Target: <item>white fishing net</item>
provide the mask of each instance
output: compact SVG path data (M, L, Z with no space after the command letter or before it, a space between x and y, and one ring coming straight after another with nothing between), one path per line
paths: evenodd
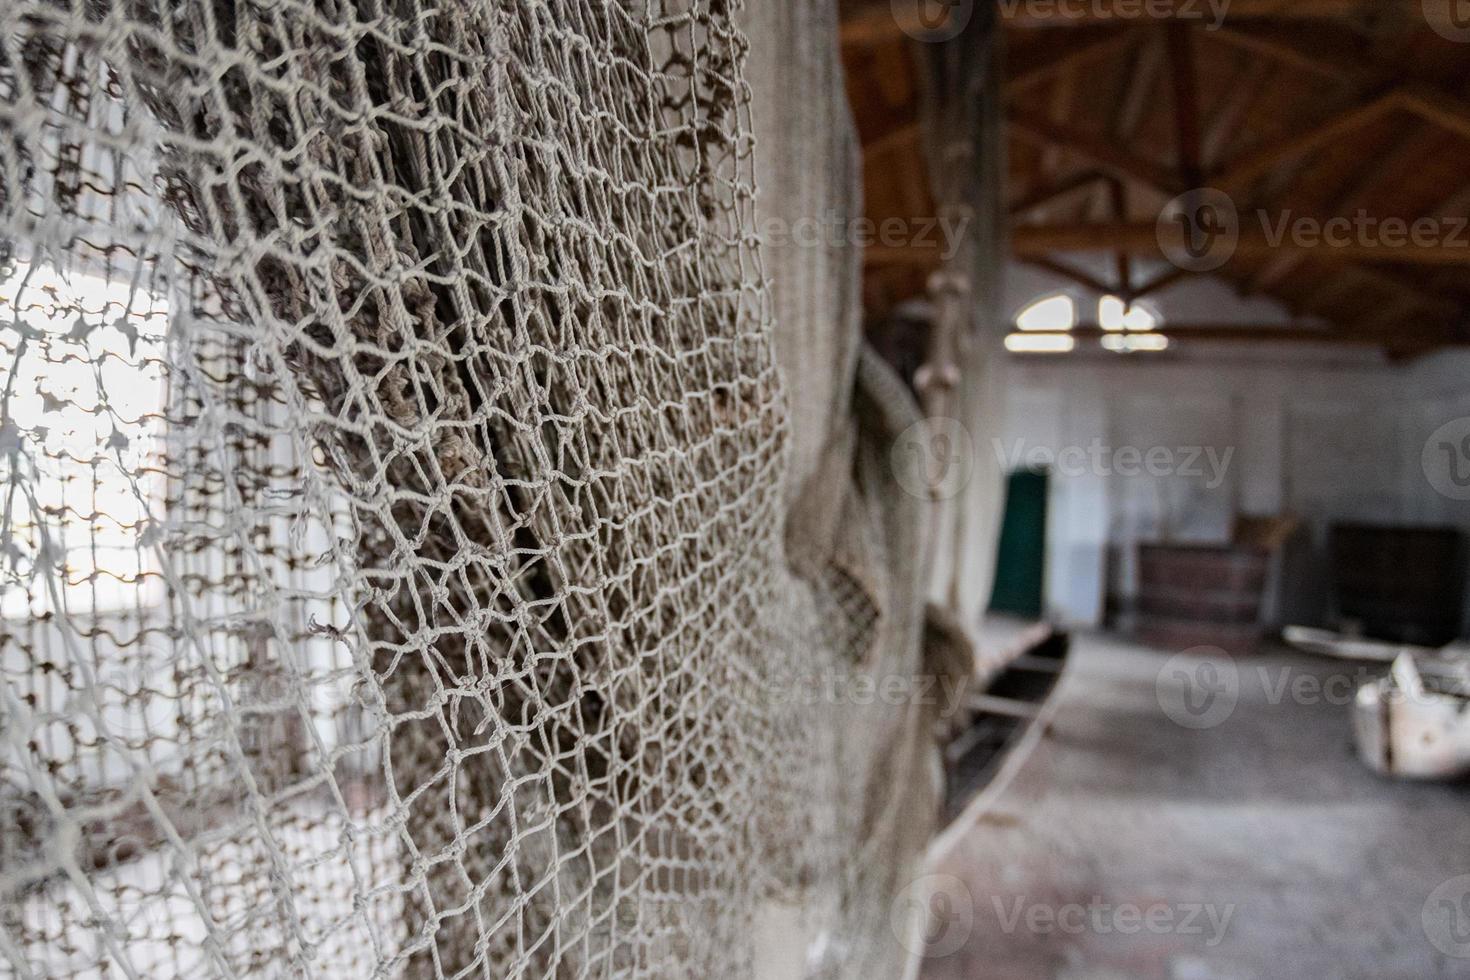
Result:
M0 6L0 478L4 549L0 671L0 977L713 977L753 975L768 908L800 909L799 975L893 977L904 956L889 914L934 819L930 707L917 701L793 696L824 676L918 676L922 503L901 493L886 448L915 417L906 395L876 362L791 353L856 348L855 254L763 249L756 231L756 130L776 153L808 134L744 81L751 44L811 78L815 105L841 105L831 2L809 0L751 14L750 40L723 0L187 0L18 0ZM770 194L794 209L851 194L846 115L805 152L821 186ZM823 372L809 413L789 413L783 372ZM772 287L788 310L803 275L826 284L796 323L773 319Z

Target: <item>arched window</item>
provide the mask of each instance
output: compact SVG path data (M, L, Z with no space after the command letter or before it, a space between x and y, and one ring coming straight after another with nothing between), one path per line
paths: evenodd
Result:
M1058 294L1033 301L1019 312L1014 320L1018 330L1030 332L1054 332L1071 330L1077 324L1077 311L1076 304L1072 297L1064 294Z
M1017 331L1008 335L1005 342L1007 350L1018 353L1067 353L1075 348L1075 338L1068 334L1077 324L1077 308L1072 296L1058 294L1034 300L1016 315L1015 324Z
M1110 352L1125 353L1166 350L1169 344L1168 338L1162 334L1155 332L1161 324L1161 319L1156 312L1144 306L1128 303L1116 296L1104 296L1098 302L1098 324L1108 335L1101 338L1101 345Z
M1014 329L1005 339L1007 350L1018 353L1067 353L1077 348L1077 338L1073 332L1079 325L1078 303L1068 294L1053 294L1036 299L1021 309L1015 316ZM1100 342L1104 349L1120 353L1166 350L1170 340L1158 331L1163 320L1155 310L1139 304L1130 304L1118 296L1107 295L1098 299L1094 324L1104 332Z

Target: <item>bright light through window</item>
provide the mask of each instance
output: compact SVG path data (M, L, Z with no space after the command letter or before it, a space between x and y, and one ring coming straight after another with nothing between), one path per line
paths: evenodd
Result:
M1035 301L1016 316L1016 327L1022 331L1036 331L1057 332L1071 330L1077 323L1076 305L1070 296L1058 295Z
M0 574L4 586L0 614L14 617L54 611L46 577L61 582L60 599L73 613L125 609L149 600L148 562L137 540L148 516L148 500L158 489L146 474L161 425L163 403L162 350L167 310L162 300L121 281L20 262L0 284L0 318L19 325L0 349L5 407L0 419L0 467L34 468L34 477L6 483L7 505L0 509L5 545Z
M1052 333L1048 334L1034 333L1012 333L1006 337L1005 344L1008 351L1019 353L1064 353L1072 351L1075 346L1075 338L1065 333Z
M1162 334L1152 333L1107 335L1100 340L1105 349L1120 353L1127 353L1143 351L1153 352L1166 350L1170 344L1168 338Z
M1078 308L1071 296L1060 294L1036 300L1018 314L1015 321L1016 331L1008 335L1005 342L1008 350L1017 353L1066 353L1076 349L1076 337L1070 334L1078 325ZM1128 304L1118 296L1102 296L1097 305L1097 323L1107 334L1101 338L1101 346L1106 350L1120 353L1164 351L1169 345L1168 337L1156 332L1162 323L1160 317L1148 308Z
M1098 303L1098 321L1103 330L1118 332L1124 331L1147 332L1155 329L1158 325L1158 317L1145 308L1135 305L1131 307L1120 298L1115 296L1104 296Z

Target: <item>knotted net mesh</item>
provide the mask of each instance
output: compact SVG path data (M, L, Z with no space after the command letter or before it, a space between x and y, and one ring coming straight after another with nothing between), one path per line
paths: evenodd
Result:
M745 35L722 0L531 3L508 0L20 0L0 6L0 356L3 615L0 641L0 976L637 977L751 975L762 908L805 908L804 968L816 976L895 975L887 902L922 840L929 799L903 785L926 760L923 711L784 697L779 684L827 670L912 671L917 653L917 502L902 500L879 447L913 410L871 367L839 366L834 390L857 390L855 414L816 422L827 495L844 522L790 540L789 419L755 211L755 143ZM838 333L856 326L817 315L788 329ZM807 22L832 27L830 3L809 2ZM828 52L833 39L806 35L792 50ZM823 98L841 89L835 70L823 73Z

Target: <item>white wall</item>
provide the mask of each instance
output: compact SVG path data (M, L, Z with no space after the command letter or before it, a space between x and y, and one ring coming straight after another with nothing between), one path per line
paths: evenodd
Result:
M1184 345L1163 354L1116 355L1107 352L1013 357L1002 440L978 451L1000 453L1012 464L1023 450L1054 461L1048 532L1047 601L1051 615L1064 623L1100 624L1108 591L1127 597L1133 591L1133 544L1147 540L1225 541L1234 514L1294 512L1306 519L1306 529L1283 561L1281 587L1268 602L1268 615L1280 621L1311 621L1325 612L1322 559L1326 528L1334 520L1457 525L1470 532L1470 504L1438 494L1424 475L1420 458L1427 438L1440 424L1470 414L1470 351L1450 351L1410 364L1391 364L1375 353L1327 347ZM1220 284L1198 279L1155 303L1167 322L1240 320L1240 302ZM1012 279L1009 301L1014 309L1062 284L1022 269ZM1270 307L1251 310L1251 323L1286 318Z

